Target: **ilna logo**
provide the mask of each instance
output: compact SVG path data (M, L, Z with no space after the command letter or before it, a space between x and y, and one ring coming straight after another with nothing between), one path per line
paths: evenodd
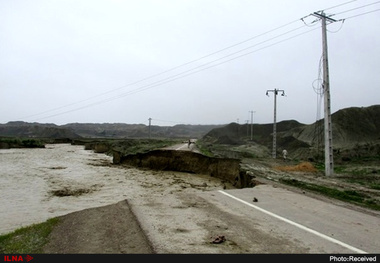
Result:
M4 255L4 261L7 262L20 262L20 261L24 262L24 261L28 262L34 258L29 255L24 256L24 257L20 255Z

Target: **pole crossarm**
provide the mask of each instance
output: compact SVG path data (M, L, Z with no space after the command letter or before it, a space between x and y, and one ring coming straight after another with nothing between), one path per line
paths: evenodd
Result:
M320 12L315 12L310 15L312 15L318 18L322 19L326 19L326 22L330 22L333 23L338 21L328 16L327 17L323 11L318 11Z
M274 92L275 95L278 95L278 92L282 92L282 94L280 95L285 96L285 91L283 90L275 89L273 90L267 90L266 95L269 96L268 92Z

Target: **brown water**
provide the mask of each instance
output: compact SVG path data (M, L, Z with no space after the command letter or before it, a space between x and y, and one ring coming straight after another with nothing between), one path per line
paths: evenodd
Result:
M144 231L156 248L158 253L174 253L181 251L188 253L217 253L224 252L223 247L204 246L204 241L208 239L209 229L225 224L210 219L208 214L202 209L206 204L204 199L196 195L205 191L212 191L223 189L225 185L220 179L208 175L184 173L171 171L156 171L112 164L112 158L104 154L97 154L92 151L86 151L83 146L74 146L67 144L52 144L43 149L16 149L0 150L0 235L10 232L18 228L45 221L50 218L89 208L104 206L127 199ZM183 233L182 229L189 229Z
M0 149L0 235L30 224L42 222L53 217L84 209L113 203L125 199L128 194L134 191L138 186L129 180L142 172L136 169L125 169L121 167L112 165L112 157L102 154L97 154L92 151L86 151L83 146L73 146L69 144L50 144L44 149Z

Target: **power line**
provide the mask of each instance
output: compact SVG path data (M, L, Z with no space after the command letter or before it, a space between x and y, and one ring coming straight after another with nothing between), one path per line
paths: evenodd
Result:
M252 46L236 52L234 52L225 56L203 64L194 68L185 71L143 86L115 96L102 100L83 106L74 109L59 113L51 115L36 119L34 121L55 117L61 115L79 110L90 107L94 106L118 99L140 92L157 87L170 82L192 75L200 72L226 63L262 50L273 46L305 34L317 29L319 28L316 28L300 33L282 40L276 42L265 46L261 48L239 55L215 64L211 64L218 61L236 54L253 47L264 43L270 40L263 41L258 44ZM281 36L299 29L305 26L303 26L296 29L288 31L289 32L279 35ZM279 37L279 36L269 39L272 40Z
M185 63L184 63L161 72L144 78L139 80L119 87L90 97L86 99L71 103L58 107L38 113L26 116L22 118L29 118L35 116L41 115L52 111L56 111L65 108L85 102L108 94L128 87L136 85L140 83L154 78L165 74L171 72L175 70L194 63L222 52L232 48L253 40L271 33L288 26L298 21L299 20L294 20L283 25L267 31L239 42L203 56Z
M359 14L344 18L345 20L357 17L368 14L373 13L379 11L380 11L380 8L378 9L366 12Z
M357 7L349 9L348 10L333 14L336 15L337 15L353 11L359 9L370 6L376 4L380 3L380 1L379 1L372 3Z
M238 54L291 33L304 27L302 26L265 40L250 46L231 53L181 72L156 81L128 91L124 93L90 103L73 109L36 119L39 120L49 118L61 115L94 106L121 98L159 86L203 71L240 58L262 50L273 46L310 32L316 29L316 28L287 38L248 52L238 55ZM125 88L143 83L143 82L165 74L205 59L217 54L253 40L286 27L300 20L298 19L255 36L218 50L209 54L182 64L161 72L131 83L119 87L90 97L86 99L68 104L49 110L39 113L27 116L26 118L37 116L56 111L72 106L95 99ZM378 11L380 10L379 8L371 11L359 14L344 19L348 19ZM326 10L332 9L338 7L357 1L357 0L350 1L325 9ZM380 1L374 3L341 12L344 13L356 9L375 4L380 2Z
M380 3L380 1L377 1L375 2L359 6L352 8L336 13L332 15L326 16L328 18L349 12L353 11ZM319 13L324 12L327 10L333 9L341 6L349 4L353 2L355 2L358 0L353 0L344 3L327 8L324 9L316 12L314 13ZM351 18L367 14L379 11L380 9L380 8L378 9L372 10L370 11L358 14L352 16L337 20L335 21L343 21L348 19ZM310 16L311 16L315 15L312 13L300 19L305 23L306 26L310 26L303 20L306 18ZM315 20L310 23L312 24L319 21L320 20Z
M323 9L324 11L332 9L338 7L349 4L350 3L355 2L358 0L354 0L350 1L340 4L327 8Z

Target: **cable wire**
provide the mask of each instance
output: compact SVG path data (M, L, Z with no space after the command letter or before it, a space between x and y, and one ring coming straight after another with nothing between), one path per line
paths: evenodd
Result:
M334 6L324 9L324 11L332 9L338 7L348 4L354 2L358 1L357 0L354 0L350 1L340 4Z
M249 38L232 45L226 47L198 58L190 61L171 68L167 70L161 72L144 78L139 80L119 87L87 98L86 99L75 102L60 106L55 108L31 115L25 116L21 119L42 115L49 112L55 111L75 105L97 98L122 89L136 85L143 82L165 74L171 72L175 70L194 63L222 52L232 48L253 40L271 33L288 26L298 21L299 20L294 20L283 25L270 30L265 32Z
M370 11L362 13L348 17L344 18L344 20L346 20L357 17L368 14L373 13L379 11L380 11L380 7L379 9L377 9Z
M318 29L318 27L307 31L287 38L276 42L258 49L242 54L221 62L196 70L194 70L198 68L210 64L210 62L204 64L195 68L186 71L155 82L141 87L116 96L99 101L80 107L74 109L59 113L40 118L33 121L35 121L49 118L54 117L86 108L94 106L108 102L118 99L140 92L157 87L182 78L195 74L200 72L226 63L262 50L273 46L289 40L294 38L308 33ZM212 63L217 61L222 58L212 61ZM225 58L232 54L222 57Z
M238 54L273 40L300 29L307 25L303 20L303 19L311 15L308 15L301 19L305 25L288 31L250 46L231 53L181 72L170 76L128 91L121 94L100 100L69 110L36 119L37 120L45 119L57 116L76 111L101 104L121 98L159 86L200 72L240 58L281 43L310 32L319 28L315 28L310 30L287 38L262 47L258 49L238 55ZM68 104L46 111L24 117L25 118L42 115L47 113L57 111L72 106L98 98L122 89L140 84L146 81L173 71L210 57L258 38L261 37L297 22L300 19L298 19L252 37L203 56L161 72L111 90L90 97L86 99ZM380 2L380 1L343 11L337 14L344 13L375 4ZM348 19L379 11L380 9L370 11L345 18ZM348 4L358 0L354 0L324 9L324 10L328 10Z

